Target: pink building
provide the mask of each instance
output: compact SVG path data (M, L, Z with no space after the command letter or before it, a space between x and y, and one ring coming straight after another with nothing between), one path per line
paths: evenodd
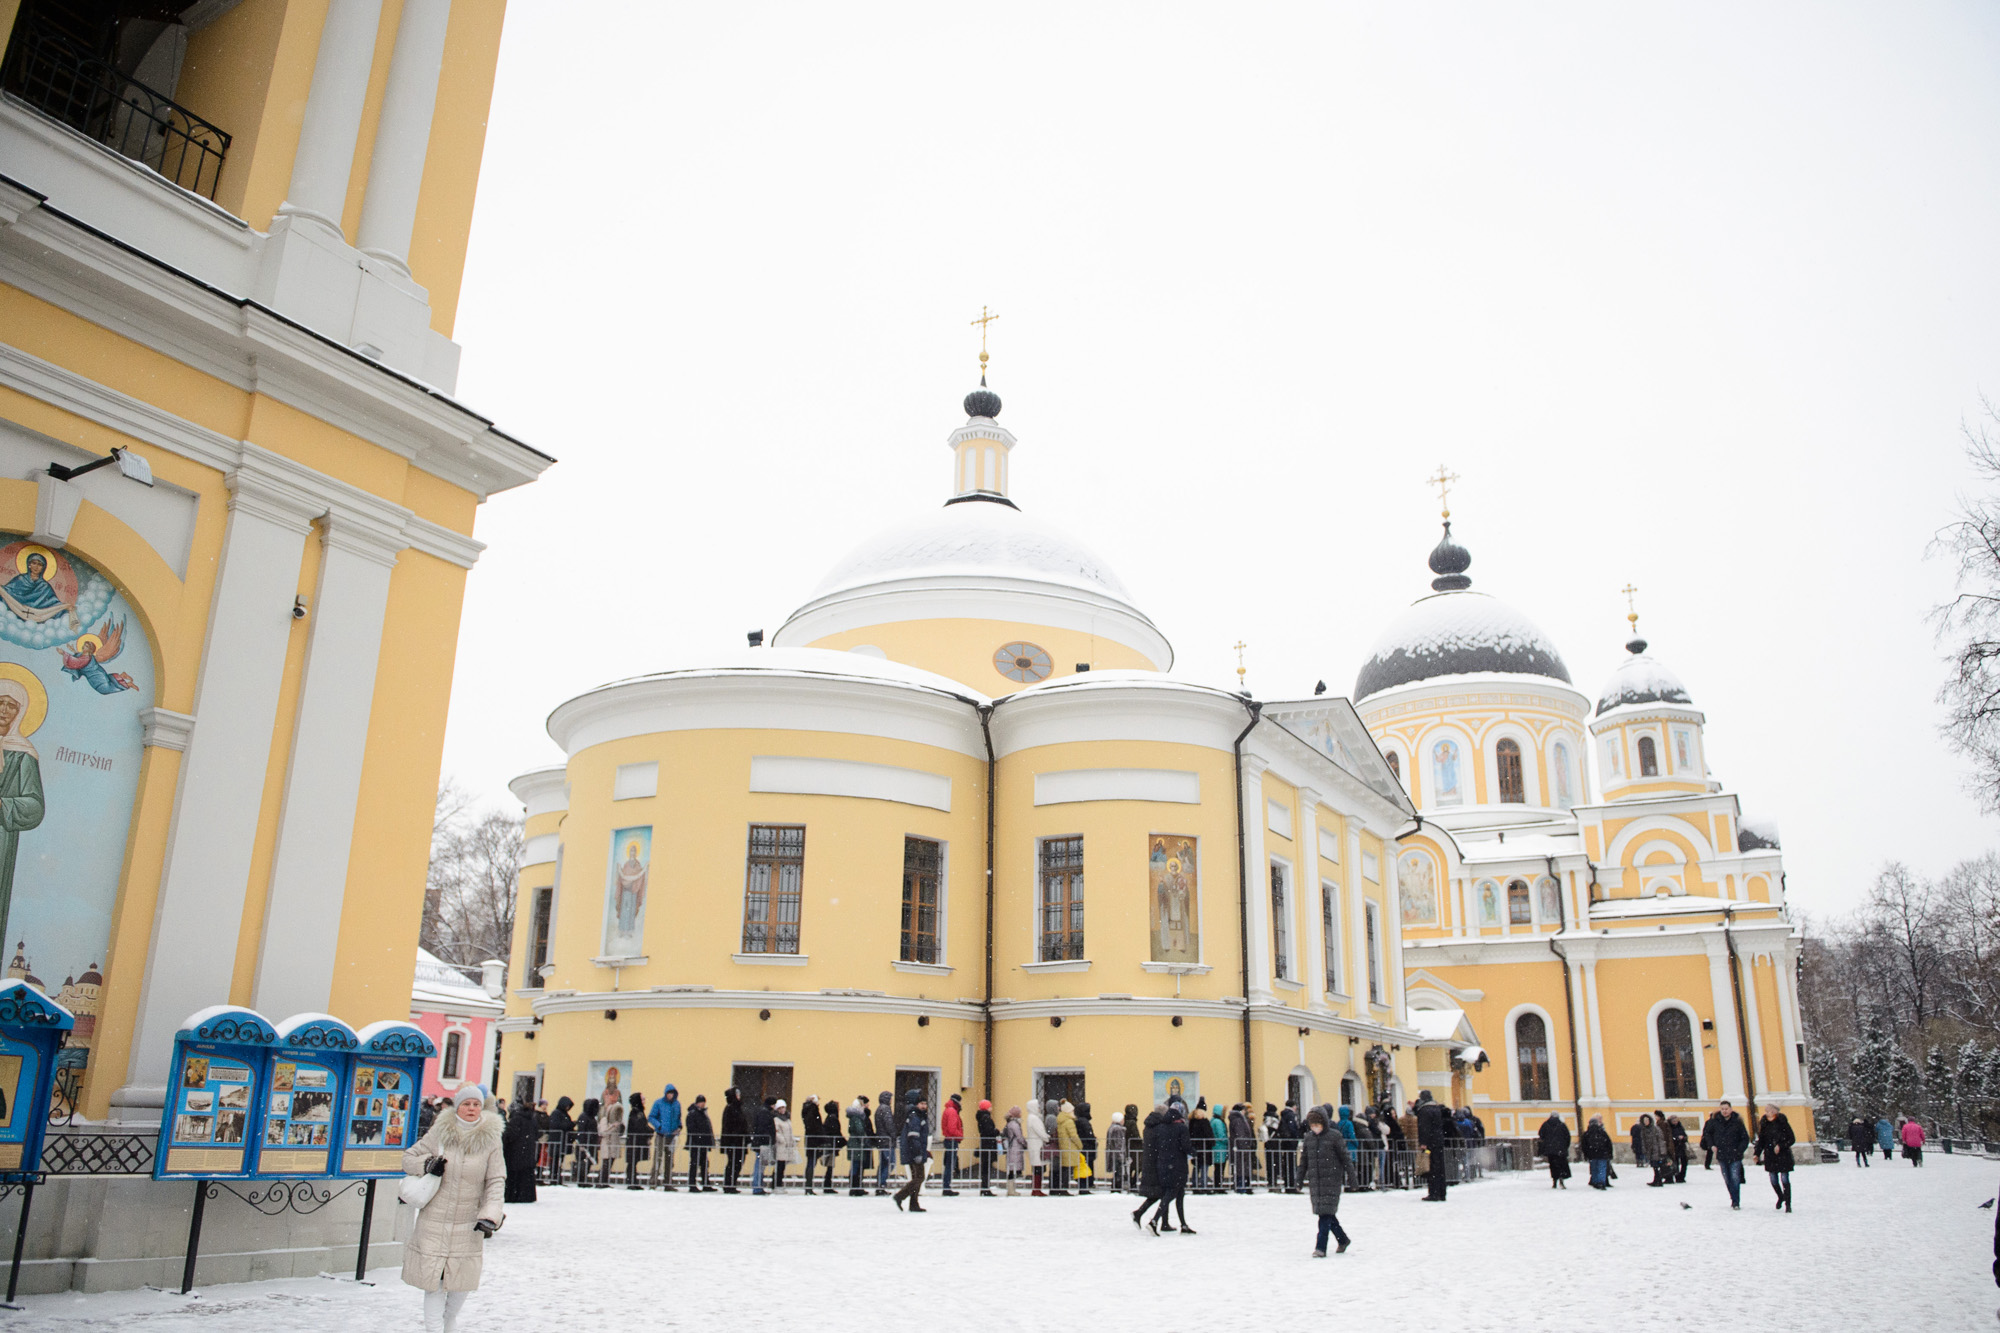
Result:
M419 948L412 996L411 1019L438 1047L438 1055L427 1063L423 1089L425 1097L449 1093L468 1082L490 1085L496 1073L499 1050L498 1020L504 1015L504 963L489 961L483 964L481 982Z

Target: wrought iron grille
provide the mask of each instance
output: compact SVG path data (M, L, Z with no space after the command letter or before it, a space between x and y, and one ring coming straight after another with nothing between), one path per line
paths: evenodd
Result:
M4 82L5 89L32 107L153 170L180 187L212 200L232 136L160 93L121 74L112 65L88 55L54 32L31 27L17 34Z
M150 1175L153 1169L156 1137L148 1134L82 1132L78 1133L50 1133L45 1142L41 1170L50 1176Z

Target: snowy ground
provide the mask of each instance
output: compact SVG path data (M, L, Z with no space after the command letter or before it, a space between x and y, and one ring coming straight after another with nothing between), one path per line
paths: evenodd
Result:
M488 1249L485 1286L467 1304L467 1329L673 1328L834 1332L957 1324L1006 1331L1301 1327L1315 1317L1456 1330L1676 1330L1713 1325L1744 1333L1797 1329L1924 1330L1993 1329L2000 1297L1991 1276L1994 1212L1979 1209L2000 1182L2000 1163L1932 1154L1921 1171L1902 1163L1813 1167L1795 1174L1795 1214L1776 1213L1761 1174L1748 1183L1743 1211L1731 1214L1719 1174L1693 1170L1687 1185L1654 1190L1631 1178L1604 1195L1576 1182L1559 1194L1541 1176L1499 1176L1453 1190L1448 1206L1425 1205L1418 1194L1350 1195L1341 1212L1355 1245L1347 1255L1310 1260L1313 1224L1302 1196L1199 1197L1188 1210L1199 1235L1153 1237L1130 1226L1127 1196L1033 1199L930 1198L928 1217L900 1215L886 1198L738 1196L547 1190L536 1205L518 1207ZM421 1296L386 1268L372 1274L376 1287L304 1279L211 1288L192 1300L150 1292L30 1297L24 1314L0 1315L0 1328L226 1333L419 1329Z

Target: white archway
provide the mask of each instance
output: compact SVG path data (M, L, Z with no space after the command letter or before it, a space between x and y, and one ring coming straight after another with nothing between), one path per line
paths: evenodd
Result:
M1658 1020L1663 1011L1676 1008L1688 1017L1696 1077L1696 1100L1704 1102L1710 1097L1705 1054L1703 1021L1692 1005L1678 999L1668 998L1656 1002L1646 1016L1646 1030L1650 1059L1650 1068L1655 1103L1666 1101L1664 1074L1659 1037Z

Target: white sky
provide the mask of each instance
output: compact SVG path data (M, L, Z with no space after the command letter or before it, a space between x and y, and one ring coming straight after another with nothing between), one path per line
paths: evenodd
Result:
M510 6L459 325L463 399L562 461L538 483L487 504L461 634L444 770L498 806L513 773L561 758L541 726L556 703L604 680L702 661L780 623L840 554L878 527L934 508L948 493L947 434L975 377L979 306L994 307L992 386L1005 397L1017 502L1097 548L1176 646L1181 672L1230 685L1240 637L1259 698L1346 692L1383 625L1426 588L1438 504L1422 479L1443 460L1464 477L1452 504L1477 587L1518 605L1550 633L1591 698L1623 652L1623 583L1639 585L1643 631L1707 713L1711 767L1751 814L1780 823L1794 905L1812 914L1847 910L1889 857L1935 873L1998 842L1936 734L1940 652L1923 617L1950 592L1951 570L1925 548L1968 480L1959 427L2000 382L2000 9L1979 2L1881 5L616 5L601 0L585 24L565 5Z

